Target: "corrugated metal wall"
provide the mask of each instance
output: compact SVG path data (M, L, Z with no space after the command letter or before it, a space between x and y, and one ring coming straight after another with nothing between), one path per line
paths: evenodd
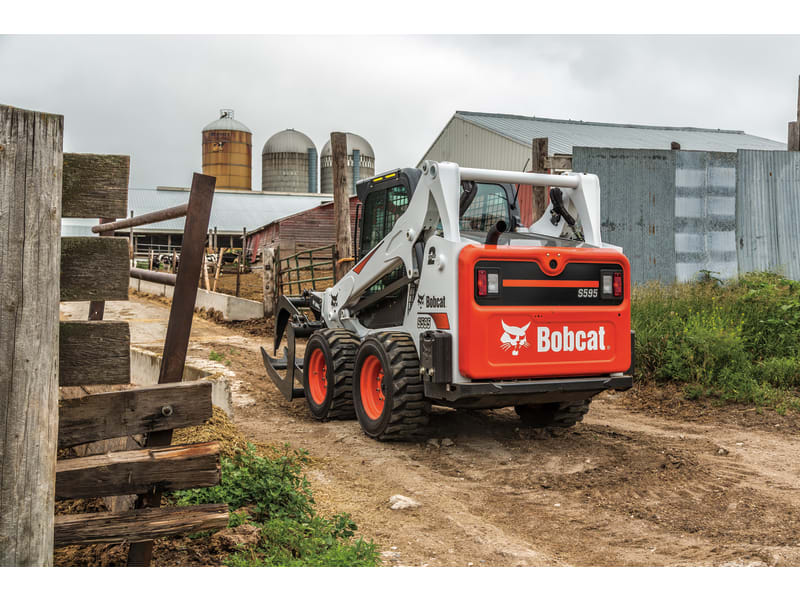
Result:
M676 279L682 282L694 280L700 271L706 270L723 279L737 276L735 199L736 193L736 153L688 151L676 151L675 198L675 227Z
M739 150L736 174L736 202L737 252L740 272L769 270L782 273L791 279L800 280L800 152Z
M597 174L600 180L601 198L602 238L606 242L622 246L631 264L631 277L634 284L657 280L667 283L674 281L676 271L675 234L675 205L676 153L668 150L643 150L575 147L573 151L573 167L575 171Z

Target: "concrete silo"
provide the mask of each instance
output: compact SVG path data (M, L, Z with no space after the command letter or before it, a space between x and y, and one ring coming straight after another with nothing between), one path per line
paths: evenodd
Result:
M318 157L316 147L311 139L304 134L293 129L287 129L275 134L267 140L262 151L262 191L269 191L308 193L316 193L318 189L317 180Z
M234 119L234 111L230 109L220 109L220 118L205 126L202 131L202 163L203 173L216 177L216 189L224 189L252 190L252 133L245 125Z
M370 144L361 136L351 133L346 133L347 155L347 182L350 193L354 195L356 192L355 185L358 180L372 177L375 173L375 161L374 152ZM321 193L333 194L333 173L331 147L329 139L323 147L320 158L321 174Z

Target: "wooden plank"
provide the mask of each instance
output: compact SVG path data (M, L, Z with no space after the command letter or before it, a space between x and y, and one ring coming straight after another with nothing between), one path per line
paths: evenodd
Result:
M127 214L128 188L130 163L130 157L122 155L78 154L65 153L63 161L63 179L62 216L74 218L125 218Z
M61 448L118 437L192 426L201 424L212 416L211 381L194 381L88 395L73 399L62 399L59 411L59 424L58 443Z
M787 150L792 151L800 151L800 122L796 121L788 122L788 139Z
M552 157L545 157L544 161L544 165L546 169L558 170L572 170L572 156L554 156Z
M129 323L114 321L61 321L60 326L59 353L59 385L64 386L109 384L127 384L130 380L130 338Z
M58 318L59 310L58 267L60 240L60 200L62 161L63 117L0 105L0 566L52 566L53 493L58 401Z
M197 425L201 424L212 416L211 383L207 381L193 381L87 395L78 398L62 399L59 411L59 448L120 437Z
M196 506L155 508L115 513L92 513L73 515L60 515L55 517L55 547L76 544L112 543L133 542L174 535L226 528L228 523L229 513L227 504L209 504Z
M220 482L219 442L205 443L133 450L59 460L56 464L56 482L55 493L57 499L85 498L129 494L141 494L152 490L169 491L214 486Z
M60 296L63 301L127 300L129 277L128 242L126 238L104 237L64 237L61 241L61 257Z

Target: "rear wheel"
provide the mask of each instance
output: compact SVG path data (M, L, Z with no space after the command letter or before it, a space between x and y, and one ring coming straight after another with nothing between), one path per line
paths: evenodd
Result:
M539 428L551 427L566 428L571 427L583 419L584 415L588 412L591 399L575 402L522 405L515 406L515 410L524 424L530 427Z
M355 416L353 408L352 393L352 378L354 361L359 342L359 338L349 331L342 329L325 329L314 332L307 343L304 357L303 380L307 405L312 416L318 420L341 419L351 419Z
M368 336L361 345L356 356L353 380L353 398L357 417L365 434L380 440L406 440L416 438L428 423L431 404L424 397L418 355L412 339L407 334L396 332L384 332Z

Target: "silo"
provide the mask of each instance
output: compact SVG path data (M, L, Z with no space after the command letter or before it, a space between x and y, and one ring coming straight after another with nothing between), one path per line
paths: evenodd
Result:
M355 195L356 191L355 185L358 180L372 177L375 173L375 163L374 152L370 144L361 136L351 133L346 133L347 155L347 184L351 194ZM328 140L323 147L320 158L321 174L321 193L333 194L333 178L332 157L330 144Z
M318 160L316 147L311 139L304 134L293 129L287 129L275 134L267 140L262 151L262 191L271 191L306 193L316 193L318 189L317 182L317 168Z
M202 131L202 161L203 173L216 177L216 188L246 190L252 190L252 133L245 125L234 119L234 111L230 109L220 109L220 118L204 127Z

